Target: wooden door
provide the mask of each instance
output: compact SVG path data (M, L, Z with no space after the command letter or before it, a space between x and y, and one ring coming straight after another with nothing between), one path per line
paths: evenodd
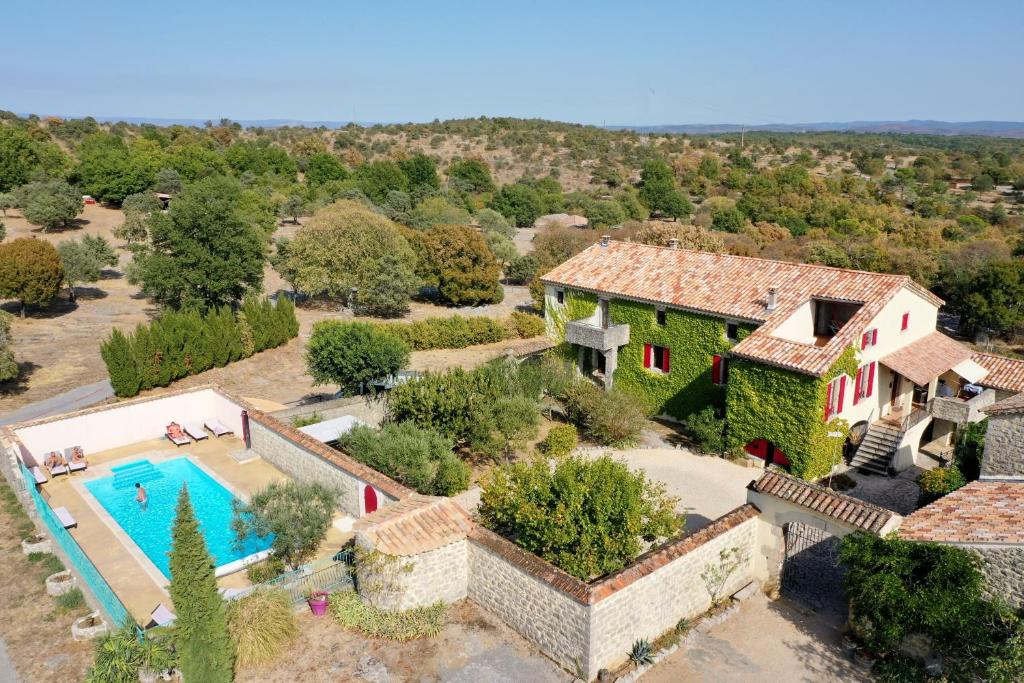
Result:
M378 501L375 489L371 486L368 485L364 487L364 514L369 514L376 511L378 507Z

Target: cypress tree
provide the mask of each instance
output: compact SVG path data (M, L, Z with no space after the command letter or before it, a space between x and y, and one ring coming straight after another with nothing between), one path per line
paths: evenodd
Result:
M139 393L141 380L129 339L119 329L114 329L109 339L103 342L101 346L101 356L105 362L113 389L118 396L127 397L133 396Z
M159 350L155 347L149 327L140 323L132 336L132 352L139 370L140 380L140 390L146 390L156 386L160 378L160 369L161 363Z
M229 683L233 680L234 649L228 629L224 603L217 591L214 565L195 517L186 486L182 486L179 496L176 516L172 532L172 549L170 555L171 582L169 590L177 617L173 629L173 636L184 680L208 683Z

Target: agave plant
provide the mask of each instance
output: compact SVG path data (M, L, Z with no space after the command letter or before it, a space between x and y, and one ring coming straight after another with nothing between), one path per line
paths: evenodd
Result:
M640 639L635 641L629 653L629 659L637 666L650 665L654 663L653 656L653 649L651 643L646 639Z

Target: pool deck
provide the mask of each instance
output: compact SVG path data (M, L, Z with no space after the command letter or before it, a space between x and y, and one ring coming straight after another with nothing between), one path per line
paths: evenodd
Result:
M156 462L175 457L188 456L240 499L246 500L255 492L276 481L285 481L289 477L259 457L242 463L230 456L245 449L243 442L235 437L210 438L178 448L165 439L157 439L88 455L88 470L58 477L42 485L43 496L53 508L65 506L79 523L70 532L136 620L145 625L153 609L161 602L171 608L171 602L165 587L166 579L85 489L84 481L110 475L110 467L144 458ZM317 557L331 555L351 536L331 527ZM245 572L241 571L218 580L219 586L237 588L249 585Z

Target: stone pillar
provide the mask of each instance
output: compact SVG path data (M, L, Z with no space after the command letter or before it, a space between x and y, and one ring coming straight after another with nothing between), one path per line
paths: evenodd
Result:
M614 374L617 367L617 357L618 351L616 347L613 347L605 352L605 386L606 390L611 390L612 388Z

